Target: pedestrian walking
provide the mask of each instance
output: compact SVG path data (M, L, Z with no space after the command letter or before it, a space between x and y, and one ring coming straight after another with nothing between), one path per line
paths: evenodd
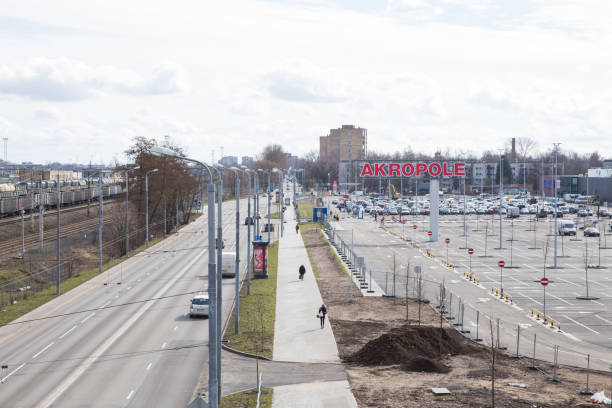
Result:
M296 235L299 231L299 225L300 224L296 223L295 229L296 231Z
M304 276L306 272L304 265L301 265L299 268L299 279L302 280L304 279Z
M321 328L322 329L324 328L325 318L327 311L325 304L322 304L318 312L318 316L320 320Z

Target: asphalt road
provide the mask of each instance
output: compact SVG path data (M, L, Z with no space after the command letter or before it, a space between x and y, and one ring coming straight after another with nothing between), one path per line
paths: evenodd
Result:
M187 406L194 393L199 377L207 365L208 353L208 319L189 319L187 313L192 293L207 290L207 220L205 215L182 229L178 233L27 315L23 319L61 314L65 316L0 327L0 362L9 366L0 373L0 407L143 407L148 406L171 407ZM223 234L228 252L235 248L235 200L223 204ZM234 297L234 279L223 279L223 317L227 320ZM243 223L247 207L246 200L241 200L241 271L245 272L247 230ZM266 212L266 200L261 199L261 215Z
M500 318L500 346L507 346L510 352L516 353L517 330L519 334L519 354L532 356L534 333L537 345L536 357L553 361L552 346L556 344L560 346L559 362L585 367L587 353L592 355L591 366L607 370L612 362L610 346L612 338L612 279L609 272L612 268L612 250L601 249L601 259L598 238L583 238L580 232L575 242L568 237L558 239L558 269L547 269L547 276L550 280L546 295L546 314L554 319L556 328L545 327L530 316L531 310L543 312L543 287L536 281L543 276L544 253L542 249L534 250L533 225L526 218L513 222L503 219L503 249L495 249L499 244L499 221L481 216L477 224L475 216L470 217L467 227L467 246L476 249L472 259L472 272L480 278L480 286L465 279L463 273L469 270L469 256L466 250L466 238L463 234L463 218L455 216L441 217L440 228L440 240L436 243L427 242L428 218L409 216L406 224L391 222L386 216L385 229L368 217L362 220L349 217L336 224L340 236L349 244L353 238L356 253L365 258L366 265L373 278L386 294L400 297L417 295L413 267L420 264L423 271L425 296L437 305L439 301L438 283L445 280L448 292L446 302L455 322L459 321L459 302L464 306L463 321L465 330L470 330L468 336L475 337L477 319L480 338L490 341L490 319L497 337L497 318ZM547 265L552 266L553 239L550 235L552 220L537 222L535 247L545 248L548 240ZM610 269L589 269L589 294L600 298L595 300L579 300L575 297L586 293L584 258L585 244L589 244L589 264L605 266ZM502 288L514 298L512 304L500 300L491 294L491 287ZM448 249L448 260L457 267L453 270L444 266L447 246L443 241L448 236L451 240ZM414 239L423 251L411 247L408 243L398 238L403 234L406 239ZM502 272L496 265L500 259L518 268L505 268ZM411 271L406 285L406 266L411 264ZM423 255L425 249L434 254L433 259ZM604 247L604 239L612 238L604 235L601 242ZM557 323L561 324L562 332L558 331ZM417 224L417 230L412 229L412 224ZM393 273L395 263L395 286Z

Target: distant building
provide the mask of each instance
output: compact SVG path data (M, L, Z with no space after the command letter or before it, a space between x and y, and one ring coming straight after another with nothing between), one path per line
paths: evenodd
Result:
M241 164L249 168L251 168L252 165L254 161L253 157L249 156L242 156L241 160Z
M487 185L491 181L495 181L498 163L494 162L486 163L488 162L479 162L475 163L472 163L472 185Z
M290 153L285 153L286 158L286 162L287 168L297 168L298 157Z
M592 168L588 169L588 177L612 177L612 167L608 168Z
M238 165L238 157L236 156L224 156L217 162L224 166L229 167Z
M320 137L320 160L338 163L341 161L362 160L366 158L367 150L367 129L357 128L353 125L342 125L342 127L337 129L331 129L329 135Z
M612 168L612 159L605 159L607 160L603 160L603 167L606 168Z

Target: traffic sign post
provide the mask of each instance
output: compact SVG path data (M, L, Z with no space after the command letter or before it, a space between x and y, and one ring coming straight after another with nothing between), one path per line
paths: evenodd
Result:
M474 252L474 249L469 247L467 251L469 255L469 268L470 278L472 275L472 267L471 262L472 256Z
M546 286L547 286L549 282L548 278L544 277L540 280L541 285Z
M450 242L450 238L445 238L446 250L446 262L448 266L448 247Z
M499 260L501 261L498 261L498 266L500 269L500 287L501 295L503 298L503 291L504 293L503 286L503 269L505 265L505 263L503 260Z
M415 233L417 229L418 228L416 224L413 224L413 242L415 242Z
M432 240L432 237L433 233L430 229L427 233L428 236L430 241Z

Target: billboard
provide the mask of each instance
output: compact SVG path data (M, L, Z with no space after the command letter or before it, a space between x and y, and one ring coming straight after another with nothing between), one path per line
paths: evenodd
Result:
M421 162L383 162L367 163L367 162L362 165L360 177L410 177L414 175L418 176L426 174L432 177L466 176L466 162L433 162L429 163Z

